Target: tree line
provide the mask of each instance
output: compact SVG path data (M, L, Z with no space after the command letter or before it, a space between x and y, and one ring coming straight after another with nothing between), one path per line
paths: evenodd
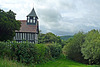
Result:
M92 30L87 33L80 32L74 35L73 38L70 38L65 46L64 45L63 51L64 55L69 57L70 59L83 63L84 63L88 64L86 63L91 64L100 64L100 31L98 30L92 29L94 30Z

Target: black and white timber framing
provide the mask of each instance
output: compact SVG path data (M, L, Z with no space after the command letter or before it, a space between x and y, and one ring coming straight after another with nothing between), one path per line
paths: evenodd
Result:
M28 16L27 14L27 20L23 22L22 20L21 22L22 24L20 30L19 31L15 31L15 35L14 40L15 40L20 43L20 42L27 41L31 42L32 43L38 43L38 36L39 30L38 26L39 28L38 22L38 18L34 10L34 7ZM19 21L20 21L20 20L19 19ZM25 27L25 25L26 25L26 26ZM30 31L30 29L31 29L31 30Z

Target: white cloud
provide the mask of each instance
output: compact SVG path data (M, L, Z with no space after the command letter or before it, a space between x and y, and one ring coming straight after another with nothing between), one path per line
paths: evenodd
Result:
M100 20L99 21L100 17L100 0L0 0L0 8L6 11L10 10L10 9L14 11L16 14L17 12L16 19L18 20L22 20L22 19L26 20L26 17L30 12L34 5L34 7L36 12L39 17L40 27L40 28L43 32L44 33L48 32L52 32L58 35L62 35L73 34L77 33L79 31L84 31L86 32L92 29L100 29L99 26L100 28L100 22L99 24Z

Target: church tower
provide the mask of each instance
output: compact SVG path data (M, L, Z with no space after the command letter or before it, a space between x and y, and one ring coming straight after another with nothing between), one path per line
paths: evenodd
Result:
M34 7L31 12L27 15L27 24L31 24L36 25L38 18L35 12Z
M38 37L39 29L38 18L35 12L34 7L31 12L27 15L27 19L25 20L18 20L22 23L21 24L20 30L16 30L15 32L16 34L14 38L14 40L16 40L18 42L28 41L32 43L38 43Z

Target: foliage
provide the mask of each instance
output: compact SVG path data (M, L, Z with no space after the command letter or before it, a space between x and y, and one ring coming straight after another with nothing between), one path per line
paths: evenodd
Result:
M100 32L97 30L90 30L92 31L88 32L85 38L85 41L83 45L82 44L82 49L81 50L83 54L84 58L89 60L89 64L96 64L94 63L99 64L100 64Z
M67 39L74 37L70 35L67 36L61 36L59 37L63 40L69 40Z
M82 43L83 45L85 34L84 36L83 32L80 32L76 34L72 37L74 38L69 39L67 44L65 45L63 49L63 54L64 52L65 56L67 56L73 60L78 61L84 63L86 63L83 57L82 58L81 47Z
M10 60L16 60L16 61L28 64L35 63L33 64L42 63L48 62L46 61L53 59L51 58L56 58L60 55L61 51L61 45L57 45L59 44L54 43L51 45L39 44L35 44L27 42L18 43L15 41L11 42L10 41L6 42L0 42L0 57L3 58L8 58Z
M38 39L39 41L37 42L42 43L51 43L53 42L56 43L54 42L61 43L61 40L59 36L57 36L54 34L50 32L45 34L39 33L39 38Z
M11 54L10 47L10 43L8 46L8 44L4 42L0 42L0 57L10 57L10 52Z
M87 65L76 62L69 59L67 58L66 60L66 57L62 56L62 57L57 59L54 61L50 61L44 64L37 64L36 67L100 67L100 65Z
M55 58L59 57L62 51L62 49L61 45L60 45L57 43L47 43L49 44L45 44L49 47L51 54L51 55L54 59Z
M35 65L33 64L26 65L21 63L19 63L13 60L12 62L12 60L4 59L0 58L0 67L100 67L100 65L87 65L76 62L69 59L66 59L66 58L62 56L61 58L60 56L60 58L53 61L49 61L49 62Z
M76 61L82 62L83 63L87 63L88 62L90 64L100 64L100 31L94 29L88 32L89 33L84 34L80 32L74 35L74 37L68 40L66 45L65 45L63 49L63 53L70 58Z
M1 51L0 52L1 53L0 56L4 58L6 57L12 60L16 60L27 64L34 62L35 62L34 59L34 55L36 55L35 51L36 53L35 49L35 45L31 43L25 42L27 43L20 43L14 42L10 42L4 43L6 42L0 42L0 50L3 50ZM2 47L3 47L3 48L2 49ZM9 47L9 48L8 49L8 47Z
M9 10L10 11L6 12L0 9L0 41L2 41L6 40L4 41L8 40L12 40L15 34L15 30L19 30L21 25L21 22L17 21L16 22L15 15L16 15L13 11Z
M48 47L46 45L42 44L36 44L36 54L35 59L36 57L35 61L36 59L37 63L42 63L48 61L50 59L51 59L50 51Z
M63 40L61 40L61 43L60 43L63 49L64 45L68 44L67 43L67 41Z
M33 67L31 66L26 66L25 64L19 63L18 62L6 59L4 59L0 58L0 67Z

